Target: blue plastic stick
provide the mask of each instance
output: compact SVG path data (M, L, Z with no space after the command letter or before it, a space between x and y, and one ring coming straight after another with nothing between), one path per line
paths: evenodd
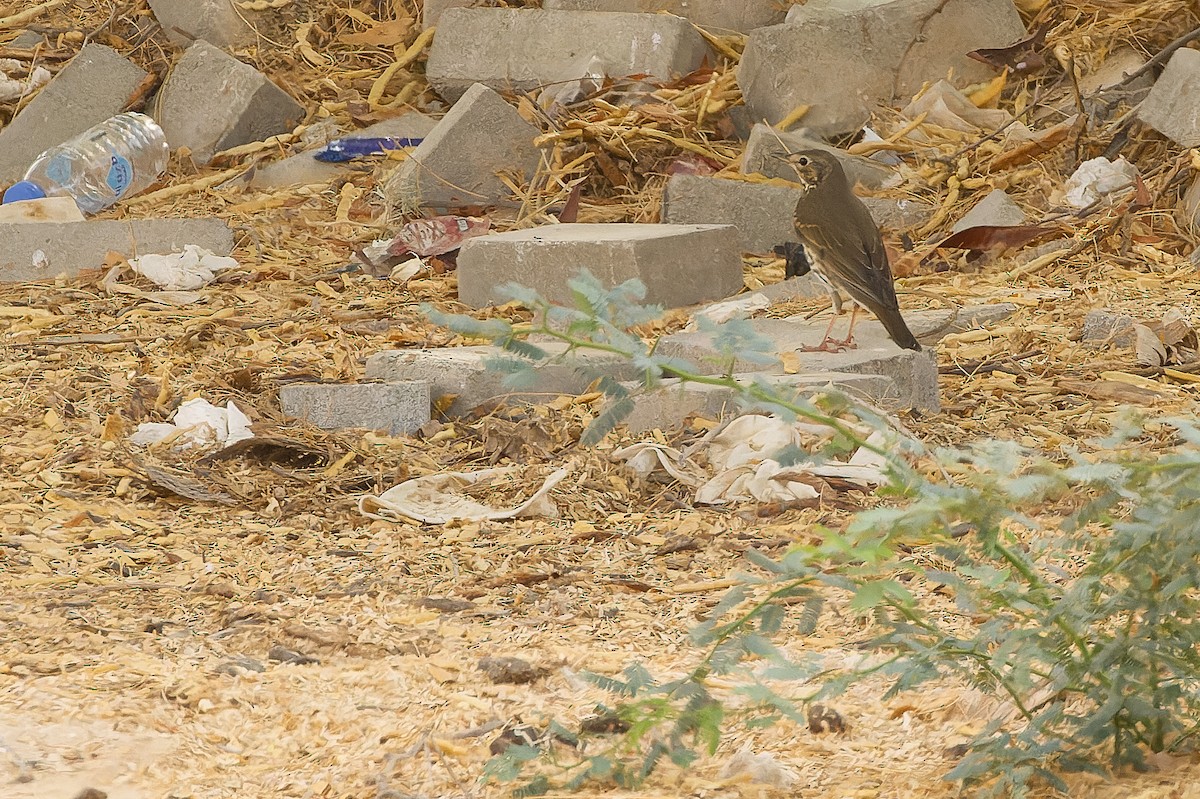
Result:
M422 142L423 138L383 137L348 137L334 140L315 152L313 156L316 160L324 162L343 162L366 156L379 154L394 149L417 146Z

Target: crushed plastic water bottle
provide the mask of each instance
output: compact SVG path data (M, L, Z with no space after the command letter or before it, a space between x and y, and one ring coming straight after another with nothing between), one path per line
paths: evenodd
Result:
M319 161L337 163L349 161L361 157L379 154L395 149L418 146L424 139L421 138L387 137L348 137L333 140L313 154L313 158Z
M119 114L67 141L46 150L30 166L22 180L12 185L4 194L3 203L53 196L71 196L84 214L93 214L112 206L124 197L139 193L154 183L166 168L169 150L165 135L157 123L147 115L132 112Z

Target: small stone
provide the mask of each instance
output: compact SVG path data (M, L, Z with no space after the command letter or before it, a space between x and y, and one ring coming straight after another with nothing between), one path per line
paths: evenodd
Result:
M515 657L498 656L481 658L477 667L494 683L503 684L525 684L533 682L546 674L547 670L537 667L525 660Z
M1091 342L1095 345L1106 344L1116 347L1128 347L1134 344L1136 334L1135 329L1136 320L1130 316L1102 310L1093 310L1087 314L1084 320L1081 337L1084 342Z

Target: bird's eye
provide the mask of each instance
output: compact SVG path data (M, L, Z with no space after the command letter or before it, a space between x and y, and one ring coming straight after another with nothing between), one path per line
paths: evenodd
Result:
M810 163L810 159L806 156L801 156L797 162L800 166L808 166Z

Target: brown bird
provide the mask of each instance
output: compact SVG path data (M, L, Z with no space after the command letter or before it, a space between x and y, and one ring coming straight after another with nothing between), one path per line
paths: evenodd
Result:
M834 315L820 345L810 350L833 351L853 346L853 331L859 304L877 316L892 340L900 347L918 351L922 348L907 326L899 310L892 273L880 234L867 208L852 191L841 165L835 156L823 150L806 150L778 157L790 164L806 190L797 203L794 213L794 227L813 271L828 285L834 304ZM841 311L840 290L846 292L855 302L846 339L839 341L829 337L833 325Z

